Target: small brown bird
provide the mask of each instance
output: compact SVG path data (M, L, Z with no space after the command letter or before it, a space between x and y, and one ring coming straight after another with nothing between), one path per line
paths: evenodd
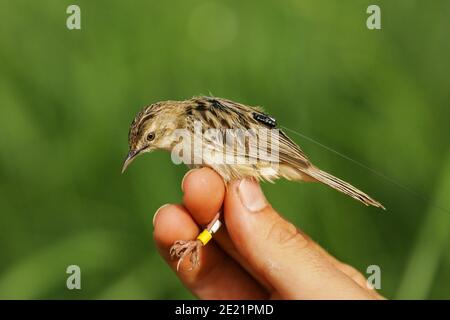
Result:
M176 162L183 162L192 168L207 166L215 170L224 180L225 184L234 179L251 178L270 181L280 178L297 181L321 182L367 205L384 208L380 203L353 186L319 169L312 164L299 146L277 127L275 119L267 115L258 107L252 107L225 99L214 97L196 97L189 100L157 102L144 108L134 119L129 130L129 152L123 166L122 173L138 155L158 149L172 152L172 159ZM199 263L199 248L208 242L220 226L220 212L199 236L196 240L177 240L170 250L171 256L179 258L178 266L189 255L193 268Z

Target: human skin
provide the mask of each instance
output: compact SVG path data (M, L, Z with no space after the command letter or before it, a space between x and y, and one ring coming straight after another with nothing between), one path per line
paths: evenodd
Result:
M219 174L208 168L190 170L182 180L183 205L168 204L161 207L156 213L153 220L155 241L160 254L177 275L185 286L196 296L202 299L383 299L376 291L368 287L365 278L354 268L339 261L328 253L303 232L279 215L266 200L258 183L250 179L233 181L226 188ZM170 258L169 249L177 239L195 239L203 226L213 219L216 214L222 207L224 226L214 235L214 239L201 249L200 266L190 271L190 260L186 258L181 265L180 270L176 271L177 261Z

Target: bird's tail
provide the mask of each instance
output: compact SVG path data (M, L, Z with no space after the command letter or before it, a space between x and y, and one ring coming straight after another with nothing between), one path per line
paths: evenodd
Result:
M368 195L346 182L328 173L321 170L316 167L311 166L303 172L318 181L327 185L338 191L339 191L363 203L368 206L370 205L381 208L385 210L385 208L382 204L377 201L373 199Z

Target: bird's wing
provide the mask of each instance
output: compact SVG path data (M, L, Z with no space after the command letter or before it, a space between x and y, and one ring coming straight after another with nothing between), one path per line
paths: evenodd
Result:
M209 128L224 129L235 129L233 130L228 130L227 134L231 135L229 139L219 134L210 136L206 135L202 137L209 148L218 152L224 152L231 156L252 158L261 161L274 162L274 156L271 149L267 150L267 146L259 142L258 137L261 133L261 129L268 129L267 143L277 143L278 150L277 161L281 164L287 165L299 170L306 168L311 165L307 157L297 144L290 139L282 130L276 128L276 124L275 119L267 115L259 107L251 107L228 100L214 97L202 97L193 99L197 105L194 112L193 119L201 119ZM277 129L276 141L272 141L270 129ZM230 145L230 140L235 142L235 146ZM252 149L254 152L247 152Z

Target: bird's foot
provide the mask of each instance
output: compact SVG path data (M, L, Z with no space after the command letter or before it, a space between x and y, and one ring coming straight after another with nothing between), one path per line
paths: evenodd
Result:
M170 249L170 255L172 259L177 258L179 259L177 265L177 271L178 271L183 260L190 254L190 258L191 266L188 270L190 271L199 265L200 257L200 249L202 245L202 242L198 240L192 240L188 241L180 240L176 240Z

